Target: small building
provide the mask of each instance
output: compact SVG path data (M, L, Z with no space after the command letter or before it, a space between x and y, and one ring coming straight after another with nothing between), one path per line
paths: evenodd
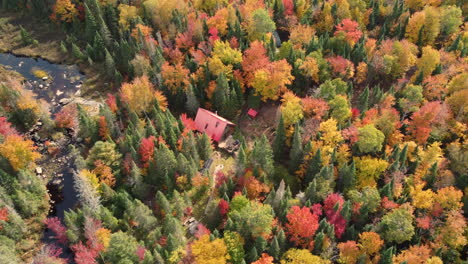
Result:
M235 124L220 116L212 112L202 108L199 108L195 119L195 123L197 131L204 132L209 136L215 141L218 142L223 139L223 137L228 129L232 128Z

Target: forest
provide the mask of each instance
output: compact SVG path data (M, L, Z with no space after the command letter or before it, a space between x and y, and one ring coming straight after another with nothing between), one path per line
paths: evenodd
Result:
M468 264L468 91L468 2L463 0L0 0L0 264L333 264ZM212 134L211 124L200 124L211 117L227 125L221 137ZM30 63L57 65L63 72L37 67L21 72ZM78 77L70 77L75 66Z

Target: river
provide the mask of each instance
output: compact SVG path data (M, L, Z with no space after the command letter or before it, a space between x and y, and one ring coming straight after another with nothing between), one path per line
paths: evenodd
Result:
M11 54L0 54L0 65L4 66L6 69L18 72L25 78L25 86L36 94L37 99L41 99L49 103L49 110L52 115L60 110L62 106L61 100L80 95L80 88L86 77L81 73L76 65L70 65L54 64L42 59L38 59L18 56ZM72 158L69 157L68 145L73 144L74 139L69 136L64 139L63 147L58 155L53 157L48 157L44 151L46 158L40 161L37 166L47 167L50 163L54 163L59 169L48 175L50 180L47 186L50 194L51 202L51 210L48 217L57 217L63 221L65 212L74 208L77 202L77 195L74 188L73 171L75 166ZM46 243L54 242L49 231L45 230L42 241ZM47 72L48 77L43 79L38 77L32 73L37 70L41 70ZM70 253L69 249L63 247L64 251L63 257L69 257ZM46 139L42 139L34 142L38 145Z

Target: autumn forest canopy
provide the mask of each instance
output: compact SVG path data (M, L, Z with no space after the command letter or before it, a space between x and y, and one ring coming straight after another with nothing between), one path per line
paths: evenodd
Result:
M91 98L100 102L95 111L77 101L58 104L39 100L23 79L0 64L0 263L149 264L420 264L467 263L468 241L468 137L468 2L461 0L72 0L0 0L0 52L11 52L1 44L10 41L33 56L54 56L81 67L89 80L81 87L84 100ZM48 211L52 208L49 180L36 166L55 162L61 151L66 151L76 202L61 218ZM237 144L235 151L228 151L206 133L202 133L194 117L202 107L234 123L224 134ZM55 33L49 40L22 22L29 20ZM35 71L38 82L48 80L47 72ZM30 132L36 129L45 142L35 139ZM19 32L12 38L5 36L16 26ZM13 24L6 17L16 17Z

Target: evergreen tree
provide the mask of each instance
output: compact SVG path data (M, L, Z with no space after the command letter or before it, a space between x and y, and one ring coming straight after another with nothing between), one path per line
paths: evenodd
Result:
M369 106L369 88L367 85L363 92L359 95L359 110L363 113L368 110Z
M211 158L212 150L211 140L206 133L202 133L204 134L198 136L197 139L197 145L198 153L200 157L201 160L206 161Z
M278 260L281 253L281 252L277 238L277 236L275 236L272 240L270 244L269 250L268 251L269 255L270 255L276 260Z
M292 147L290 153L289 172L291 173L295 173L298 169L303 157L303 148L301 136L300 128L299 124L296 124L293 136Z
M277 126L275 138L273 144L273 149L274 157L276 161L281 161L279 160L283 159L286 146L286 131L285 129L283 116L281 115Z
M86 56L75 43L72 43L72 52L73 56L79 60L83 60L82 61L86 60Z
M247 165L247 156L245 152L244 147L241 145L237 154L236 161L236 174L240 176L241 175L243 174L245 169Z
M323 163L321 153L321 149L319 148L314 156L309 162L309 164L307 168L304 180L305 180L304 184L307 186L308 186L310 182L314 179L315 175L320 172Z
M393 246L382 251L381 256L379 263L380 264L392 264L393 262L394 250Z
M342 166L339 170L339 174L337 184L337 189L345 193L349 190L353 188L354 188L356 180L356 172L354 160L350 165L346 164Z
M247 256L247 261L248 259L249 263L255 262L259 258L256 247L254 246L252 246L250 251L249 252Z
M115 76L115 65L113 57L111 55L107 49L105 49L105 70L108 77L109 78L111 78Z
M255 243L255 248L256 248L258 253L261 253L265 251L266 250L267 242L262 236L260 236L256 238Z
M85 36L88 41L88 42L92 42L97 31L98 27L96 20L94 16L90 10L87 4L88 3L84 3L85 15Z
M260 169L268 175L272 173L274 168L273 156L273 152L266 136L263 134L261 138L256 140L254 147L250 155L251 162L255 170L256 169Z
M216 81L216 88L213 94L212 102L215 110L220 111L220 115L224 115L224 111L223 111L226 106L226 102L229 95L228 94L230 89L229 86L228 82L224 73L221 73L218 77Z

